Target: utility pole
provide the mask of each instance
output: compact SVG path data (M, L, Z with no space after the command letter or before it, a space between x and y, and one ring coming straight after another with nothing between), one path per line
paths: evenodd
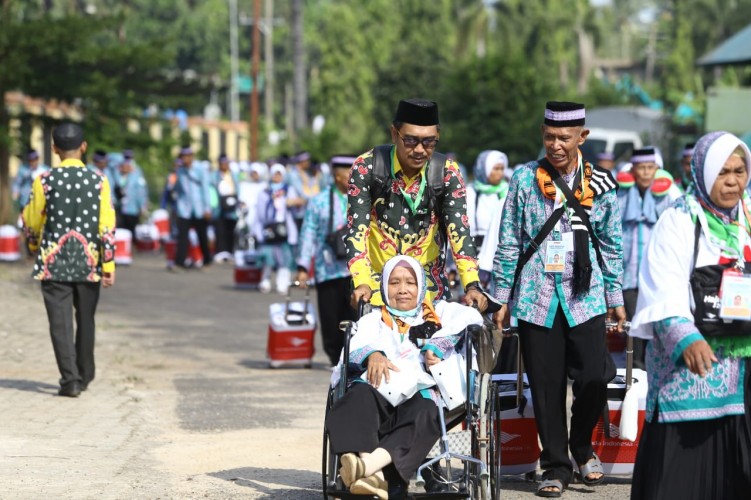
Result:
M274 121L274 64L273 41L273 27L274 23L273 14L273 0L265 0L264 10L265 8L265 21L264 56L265 81L264 92L264 113L266 126L271 130L275 129Z
M253 0L252 48L251 71L252 84L250 104L250 160L255 162L258 158L258 126L259 98L258 94L259 82L260 54L260 34L261 12L261 0Z
M307 127L307 104L305 54L303 38L303 0L292 0L292 30L293 52L293 61L294 67L293 71L294 111L294 129L298 131Z
M238 83L239 76L238 51L238 15L237 0L229 0L229 26L230 30L231 74L229 106L230 110L230 119L234 122L239 121L239 96Z

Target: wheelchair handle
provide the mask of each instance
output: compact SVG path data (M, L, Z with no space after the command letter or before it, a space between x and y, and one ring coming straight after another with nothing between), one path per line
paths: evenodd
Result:
M612 321L606 321L605 325L607 329L611 328L615 328L618 326L618 322ZM624 332L628 333L631 327L631 322L626 320L623 324Z

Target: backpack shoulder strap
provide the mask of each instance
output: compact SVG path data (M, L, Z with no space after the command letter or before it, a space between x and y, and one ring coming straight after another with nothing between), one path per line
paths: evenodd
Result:
M391 160L390 156L391 152L391 145L386 144L384 145L375 146L373 150L373 174L375 179L383 180L384 181L390 177L390 164Z
M444 180L444 171L447 158L445 154L435 152L431 158L428 169L428 178L427 180L435 196L441 196L445 187Z

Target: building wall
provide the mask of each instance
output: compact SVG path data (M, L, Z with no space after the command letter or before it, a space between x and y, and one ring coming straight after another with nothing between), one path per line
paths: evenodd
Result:
M27 146L38 151L41 157L41 161L50 166L59 165L59 160L52 152L51 139L52 121L70 120L80 122L84 116L78 108L60 103L34 99L17 92L8 92L5 97L5 102L11 116L10 134L14 139L14 148L11 152L10 165L10 177L14 178L26 152ZM249 160L248 135L248 127L246 122L237 122L206 120L200 117L189 117L188 124L192 147L197 155L204 156L214 162L221 152L226 152L232 160L245 161ZM180 137L180 131L176 123L165 120L143 120L131 119L126 125L127 130L135 133L147 127L150 135L156 142L170 136L177 142ZM172 150L176 157L180 146L176 145ZM89 149L95 149L97 145L91 144Z

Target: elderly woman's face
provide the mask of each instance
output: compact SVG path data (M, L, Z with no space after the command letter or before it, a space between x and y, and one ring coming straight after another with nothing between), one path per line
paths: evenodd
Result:
M711 201L719 207L725 209L733 208L737 205L741 198L748 181L748 174L744 159L734 153L728 158L713 185L710 194Z
M400 266L396 266L391 272L387 286L388 290L389 306L400 311L409 311L417 307L418 293L418 285L416 275L412 269Z

